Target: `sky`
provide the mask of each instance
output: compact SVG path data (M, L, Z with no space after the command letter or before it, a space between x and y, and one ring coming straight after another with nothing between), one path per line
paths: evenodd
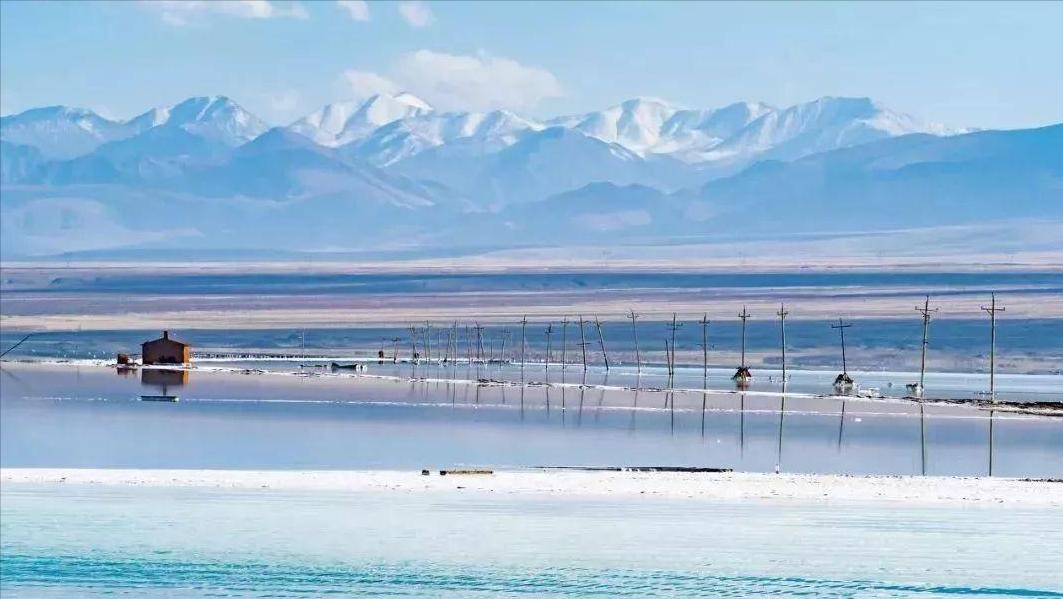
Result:
M11 114L33 107L59 104L91 108L110 118L129 118L152 107L171 105L193 95L226 95L273 124L286 124L330 102L359 99L380 91L411 91L439 108L448 110L505 108L536 117L597 110L635 96L659 97L684 107L709 108L745 100L785 106L825 96L868 96L896 110L955 127L1018 128L1063 122L1063 3L794 3L416 2L306 1L186 2L155 0L144 2L0 2L0 113Z

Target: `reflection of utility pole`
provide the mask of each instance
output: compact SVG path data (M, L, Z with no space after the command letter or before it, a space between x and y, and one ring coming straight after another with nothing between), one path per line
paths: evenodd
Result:
M921 308L917 306L915 310L921 313L923 322L922 333L922 341L921 358L919 386L920 393L924 387L926 356L928 344L928 328L931 317L931 313L939 311L937 308L929 310L929 296L926 296L924 306Z
M780 303L780 310L776 313L779 317L780 321L781 347L782 371L782 380L784 386L787 379L786 356L786 342L785 319L789 313L785 308L785 303Z
M707 330L709 322L707 317L707 313L704 313L701 321L702 329L702 341L701 345L703 350L703 379L707 381L707 355L708 351Z
M637 371L637 374L641 374L641 363L637 332L637 328L636 323L638 315L631 309L629 317L631 320L635 347Z
M996 305L995 297L995 293L991 295L991 305L988 307L982 305L981 309L990 315L991 322L990 367L990 387L989 391L992 401L996 402L995 393L995 329L996 313L1006 311L1005 307Z
M609 362L608 357L604 343L604 340L599 319L595 314L595 324L597 331L600 343L601 350L603 354L603 358L605 363L605 368L607 372L609 369Z

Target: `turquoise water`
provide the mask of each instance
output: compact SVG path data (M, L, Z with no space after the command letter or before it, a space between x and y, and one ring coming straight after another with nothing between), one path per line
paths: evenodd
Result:
M321 492L16 484L3 488L0 554L0 587L5 597L99 597L104 596L211 597L397 596L401 597L688 596L944 597L953 595L1063 597L1063 576L1057 561L1063 546L1063 521L1050 510L985 507L925 507L877 504L817 504L646 499L601 500L449 491L415 493L381 491Z

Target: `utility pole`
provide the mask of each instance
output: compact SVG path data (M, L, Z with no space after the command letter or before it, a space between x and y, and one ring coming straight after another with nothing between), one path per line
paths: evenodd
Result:
M837 329L840 331L843 369L843 375L847 375L846 356L845 348L844 331L847 328L853 326L852 323L845 323L840 317L837 325L831 325L831 328Z
M401 340L401 338L397 336L392 338L393 348L393 354L392 359L393 363L397 363L397 357L398 353L399 343Z
M741 356L740 365L742 369L746 368L746 322L750 316L747 311L745 306L743 306L743 311L738 316L741 320Z
M702 343L701 343L703 351L703 379L707 380L707 365L708 343L707 331L709 322L707 317L707 313L704 313L701 321L702 329Z
M505 348L506 342L509 336L509 332L508 328L504 328L501 334L502 343L501 344L501 349L499 359L500 363L505 361Z
M476 332L477 344L477 360L481 362L483 361L484 352L483 341L483 327L477 322L474 327Z
M632 322L632 327L635 347L637 370L637 374L641 375L641 363L637 332L637 328L636 323L638 315L631 309L629 317Z
M431 346L430 327L430 323L427 321L425 321L424 338L425 336L425 344L424 344L426 353L425 357L426 361L431 362Z
M456 363L458 358L458 340L457 321L455 320L452 325L450 338L448 346L448 356L450 357L451 361ZM451 344L453 349L449 349Z
M472 337L470 327L466 324L464 327L465 338L466 342L466 352L467 364L471 365L472 361Z
M675 365L675 354L676 348L675 337L677 329L683 325L677 323L677 318L676 313L673 313L673 317L671 327L671 335L669 367L669 375L674 375Z
M521 367L522 375L524 370L525 364L525 348L526 344L525 340L527 319L524 315L521 322L522 326L521 332L522 332L520 353L521 361Z
M566 351L567 353L567 324L568 326L567 316L564 316L562 324L562 353L561 360L563 373L567 367Z
M919 391L922 392L924 385L926 359L926 355L928 346L928 328L931 318L931 314L938 311L938 309L929 309L929 296L926 296L924 306L921 308L917 306L915 310L921 313L923 322L922 333L921 361L920 368Z
M604 340L602 332L600 323L596 314L595 316L595 323L597 331L599 338L601 350L603 354L603 358L605 363L605 367L606 371L609 371L609 362L608 357L604 343Z
M996 305L995 293L991 295L991 303L989 307L982 306L981 310L985 311L990 315L991 325L990 352L990 387L989 391L992 401L996 402L995 393L995 329L996 313L1006 311L1005 307Z
M781 347L782 369L782 382L785 386L787 378L786 357L786 342L785 319L790 312L786 311L784 303L780 303L780 310L776 313L779 317L780 321Z
M410 330L411 352L411 363L417 363L416 340L416 328L411 325L409 329Z
M583 369L585 372L587 369L586 352L586 348L587 344L585 340L584 327L584 323L582 315L579 315L579 323L581 342Z
M552 323L548 323L545 333L547 339L546 354L545 365L545 369L548 373L549 365L551 358L551 345L552 327Z

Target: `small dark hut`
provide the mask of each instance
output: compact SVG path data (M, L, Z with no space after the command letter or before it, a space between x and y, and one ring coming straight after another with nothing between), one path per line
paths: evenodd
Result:
M189 364L191 353L189 344L169 338L169 331L163 331L161 338L142 343L142 363L146 365L173 364Z

